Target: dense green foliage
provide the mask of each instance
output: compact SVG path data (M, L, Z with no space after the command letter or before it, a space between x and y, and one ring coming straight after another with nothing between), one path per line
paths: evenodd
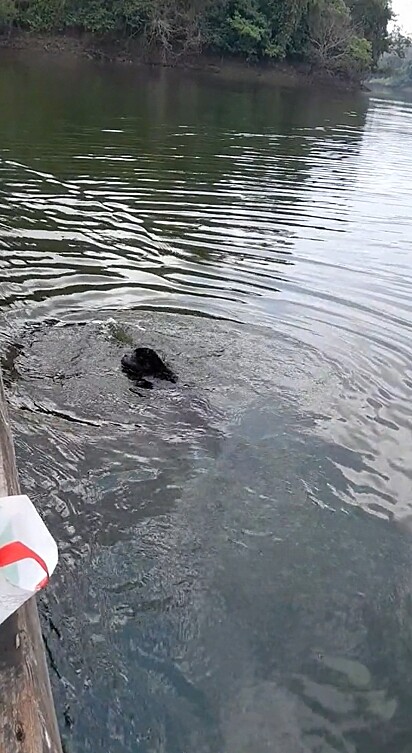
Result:
M147 48L159 49L165 58L206 50L239 56L251 60L271 59L280 60L287 58L306 62L338 74L358 77L370 68L386 48L388 21L391 17L390 0L0 0L0 26L17 25L37 31L81 31L127 38L138 37Z

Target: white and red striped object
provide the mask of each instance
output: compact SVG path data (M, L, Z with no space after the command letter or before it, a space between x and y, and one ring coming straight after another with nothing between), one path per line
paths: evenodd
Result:
M27 600L46 585L57 564L58 558L57 545L29 498L25 495L0 498L0 625Z

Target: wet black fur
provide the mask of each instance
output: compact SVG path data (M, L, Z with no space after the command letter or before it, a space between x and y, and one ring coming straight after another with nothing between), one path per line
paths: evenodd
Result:
M135 349L132 353L126 354L122 357L121 362L122 368L126 375L135 382L137 386L148 389L153 389L153 383L148 379L155 379L164 380L175 383L178 379L171 369L166 365L155 351L150 348L142 347Z

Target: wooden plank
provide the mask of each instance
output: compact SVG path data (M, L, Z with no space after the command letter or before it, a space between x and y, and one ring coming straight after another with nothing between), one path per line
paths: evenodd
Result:
M33 597L16 613L0 626L0 753L61 753L62 750L48 672L36 601ZM0 372L0 496L6 496L20 493L13 442L9 424L2 378Z

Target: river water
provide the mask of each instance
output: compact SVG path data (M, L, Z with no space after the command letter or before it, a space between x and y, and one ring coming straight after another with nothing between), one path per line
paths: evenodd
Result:
M412 502L411 498L412 296L412 106L401 101L220 80L196 74L2 58L0 68L0 197L1 351L23 489L31 495L60 545L60 566L39 604L58 716L67 753L406 753L412 752ZM135 391L120 369L120 357L134 344L155 347L178 374L178 382Z

